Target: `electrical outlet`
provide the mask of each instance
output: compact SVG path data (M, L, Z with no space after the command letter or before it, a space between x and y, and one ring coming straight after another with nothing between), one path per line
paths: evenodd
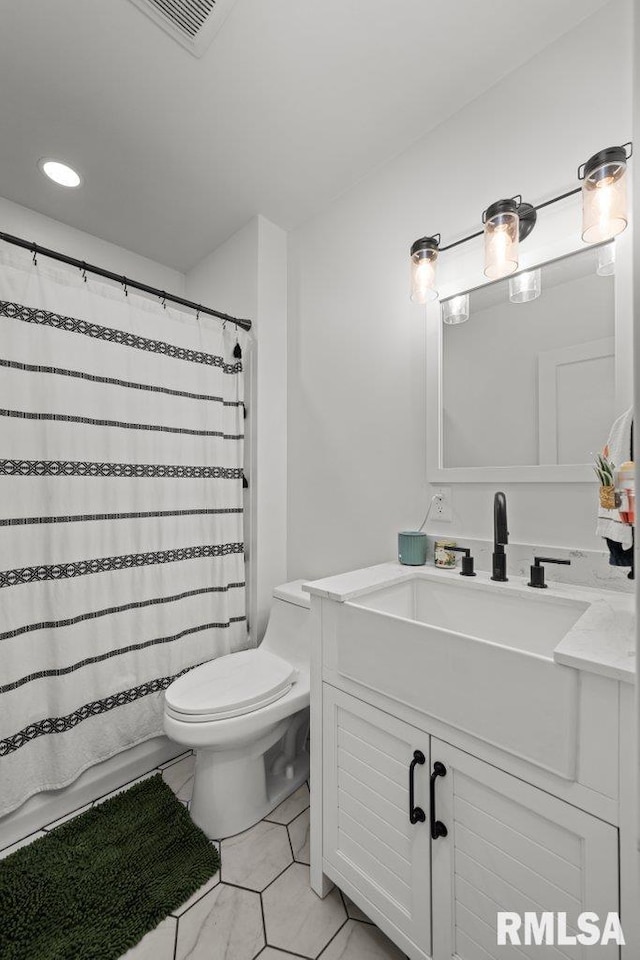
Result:
M453 518L451 486L440 486L438 487L433 487L433 495L439 498L433 502L433 508L431 513L431 517L434 521L445 522L452 522Z

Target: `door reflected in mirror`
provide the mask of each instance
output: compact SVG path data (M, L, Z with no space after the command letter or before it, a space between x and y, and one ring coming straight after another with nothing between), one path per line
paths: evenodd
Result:
M452 303L442 303L442 451L444 468L591 463L596 452L602 449L615 416L615 247L613 243L589 249L468 292L468 320L450 320Z

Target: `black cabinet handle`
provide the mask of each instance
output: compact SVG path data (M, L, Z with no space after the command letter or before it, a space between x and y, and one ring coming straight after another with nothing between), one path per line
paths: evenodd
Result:
M413 754L413 758L410 764L409 773L409 805L410 809L409 814L411 824L415 824L426 820L426 816L424 810L418 806L414 806L414 769L416 765L423 765L426 761L424 753L419 750L415 750Z
M440 837L446 837L448 833L447 828L444 823L436 819L436 809L435 794L436 778L445 776L447 772L446 768L443 763L436 761L434 764L433 771L430 778L430 806L431 828L431 835L434 840Z

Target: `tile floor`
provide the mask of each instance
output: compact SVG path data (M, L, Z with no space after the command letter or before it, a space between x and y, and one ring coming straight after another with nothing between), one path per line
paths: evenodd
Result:
M323 901L309 887L309 789L304 785L254 827L236 836L216 842L221 852L221 870L178 909L123 956L122 960L225 960L353 960L403 960L403 953L336 887ZM193 782L194 757L190 752L167 763L126 786L159 772L178 798L188 806ZM88 808L91 803L0 852L3 857ZM112 793L94 802L104 802Z

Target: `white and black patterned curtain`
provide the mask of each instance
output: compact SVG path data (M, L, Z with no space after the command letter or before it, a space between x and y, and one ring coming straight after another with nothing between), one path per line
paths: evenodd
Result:
M10 253L0 259L0 816L37 792L67 785L88 767L132 745L162 733L163 691L174 678L198 663L249 646L246 628L242 513L243 387L242 361L234 357L236 330L213 319L199 319L96 281L84 281L78 271L32 263L29 255Z

